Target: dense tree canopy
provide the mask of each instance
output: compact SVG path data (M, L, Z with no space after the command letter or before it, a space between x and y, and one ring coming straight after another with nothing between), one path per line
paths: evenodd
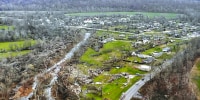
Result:
M184 9L190 8L194 10L198 10L200 9L198 5L200 4L200 2L197 0L1 0L0 3L0 10L60 10L70 12L76 12L95 11L125 11L123 10L130 11L136 10L139 11L147 11L166 12L182 12L186 10Z

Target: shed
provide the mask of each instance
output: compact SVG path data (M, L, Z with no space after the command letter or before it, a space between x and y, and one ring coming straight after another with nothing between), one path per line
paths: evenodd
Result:
M143 71L150 71L151 70L151 66L145 65L141 65L137 67L139 69Z
M164 52L168 52L172 49L170 47L166 47L161 50Z

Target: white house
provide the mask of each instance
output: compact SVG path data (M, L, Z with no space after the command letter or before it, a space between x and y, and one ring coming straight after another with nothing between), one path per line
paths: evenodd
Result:
M155 57L159 57L163 55L163 52L154 52L151 54Z
M143 71L150 71L151 70L151 66L145 65L142 65L135 67Z
M170 47L166 47L161 50L164 52L168 52L172 49Z
M132 55L133 56L137 56L137 53L136 52L132 52L131 56Z
M102 41L101 42L105 44L105 43L110 42L116 40L113 38L108 38Z
M90 19L86 19L88 20L84 20L85 25L86 24L90 24L94 22Z
M146 39L143 39L143 44L150 43L150 41Z
M152 56L141 54L137 54L137 57L142 58L151 58Z

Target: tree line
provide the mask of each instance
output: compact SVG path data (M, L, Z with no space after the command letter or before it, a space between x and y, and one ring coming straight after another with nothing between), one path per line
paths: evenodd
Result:
M96 11L125 11L123 10L130 11L134 11L132 10L140 11L144 11L163 12L184 12L185 9L190 8L198 11L200 2L196 0L149 0L55 0L19 0L21 1L15 0L6 0L0 2L1 5L0 10L25 10L34 11L43 10L41 11L47 10L51 10L55 11L60 10L58 11L77 12Z

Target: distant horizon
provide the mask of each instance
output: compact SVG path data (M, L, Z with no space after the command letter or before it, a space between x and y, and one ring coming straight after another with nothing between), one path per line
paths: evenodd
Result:
M91 0L93 1L87 0L61 0L57 1L43 0L37 1L39 0L2 0L4 1L0 1L1 6L0 7L0 11L57 11L76 12L97 12L101 11L106 12L111 11L109 12L116 11L136 11L155 12L173 12L175 13L180 12L178 13L183 12L188 8L195 10L198 10L198 7L197 7L200 3L194 2L197 1L199 2L200 0L189 0L191 1L185 0L164 0L166 1L160 0L147 0L149 1L143 0L133 0L135 1L129 0L122 0L124 1L118 0L100 0L102 1L96 0Z

